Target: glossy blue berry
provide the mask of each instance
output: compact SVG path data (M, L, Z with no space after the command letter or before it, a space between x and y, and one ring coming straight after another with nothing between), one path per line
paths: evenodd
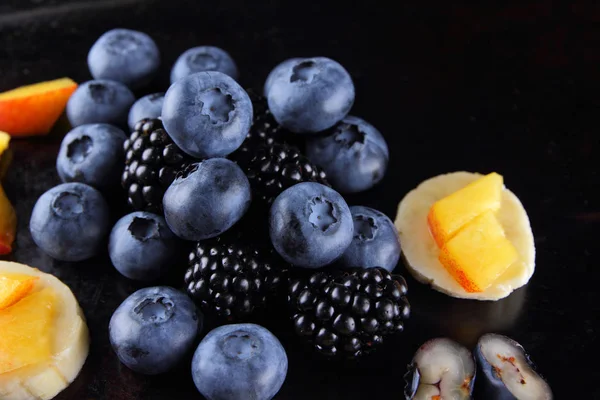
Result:
M352 116L347 116L322 136L311 137L307 142L306 153L310 160L324 169L330 182L334 188L342 193L355 193L369 189L381 181L385 175L389 159L389 152L387 144L380 132L372 125L362 119Z
M164 93L160 92L161 93L155 93L144 96L137 100L132 106L129 111L128 118L128 125L130 130L133 131L137 122L143 119L155 119L161 116L164 99Z
M67 116L72 127L76 127L80 125L92 123L106 123L122 127L126 127L128 114L130 108L135 101L133 93L123 84L115 81L105 80L93 80L82 83L71 96L67 102L66 111Z
M145 33L128 29L119 28L105 32L93 45L89 51L87 61L90 72L95 79L106 79L120 82L133 89L141 87L149 83L155 76L160 65L160 52L155 42Z
M73 182L61 184L50 189L38 199L33 209L29 226L32 237L37 246L54 259L73 262L85 260L97 255L104 248L106 238L110 230L110 217L109 208L105 200L99 191L86 184Z
M236 64L229 53L217 47L211 46L199 46L187 50L179 56L172 68L170 76L171 84L180 79L197 72L214 71L221 72L236 80L239 78L239 72Z
M381 267L392 273L399 260L401 248L399 235L392 221L384 214L374 209L361 206L353 206L349 208L352 214L354 226L354 234L353 239L350 245L346 250L340 260L341 264L350 267L359 267L364 268Z
M124 216L115 224L110 235L109 244L109 256L116 269L123 275L130 279L142 281L154 281L165 274L176 258L179 247L179 240L168 227L163 217L158 215L147 212L137 211Z
M306 182L297 184L287 189L278 196L273 203L270 210L270 236L274 247L285 260L294 265L309 268L317 268L330 264L341 256L351 243L354 229L350 209L340 194L328 187L318 183Z
M354 102L355 90L353 82L349 74L337 61L324 57L298 58L284 61L273 69L266 80L264 92L271 112L278 123L293 132L298 133L314 133L330 128L348 114Z
M195 241L207 239L220 235L240 220L250 206L251 200L251 191L249 182L246 176L239 166L230 160L222 158L212 158L189 166L174 180L165 193L163 200L163 205L166 221L171 230L182 239Z
M84 124L73 129L63 138L56 163L57 172L63 182L82 182L99 189L114 187L118 185L124 162L124 155L123 144L126 139L125 133L117 127L107 124Z
M130 369L141 374L152 375L160 374L171 370L183 361L193 348L194 342L203 325L203 318L191 299L183 293L173 288L164 286L158 286L138 290L121 303L112 316L109 325L109 336L111 344L120 361Z
M199 345L194 355L192 363L192 374L195 385L201 394L207 399L216 400L270 400L278 393L286 378L288 367L288 359L285 351L279 340L269 331L263 327L253 324L232 324L219 327L209 332Z

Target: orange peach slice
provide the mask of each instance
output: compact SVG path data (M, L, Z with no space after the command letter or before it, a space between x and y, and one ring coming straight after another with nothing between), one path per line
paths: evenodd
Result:
M35 283L39 278L27 275L13 275L9 276L0 276L0 311L15 304L30 293L34 289Z
M6 196L1 185L0 186L0 255L10 254L16 233L17 219L15 211L12 205Z
M11 307L0 311L0 361L0 375L20 368L47 360L52 356L53 322L56 311L56 295L49 287L26 297Z
M492 211L487 211L472 221L444 245L439 255L440 262L461 286L469 293L481 292L485 290L501 276L518 258L518 253L510 241L506 238L502 226Z
M54 80L20 87L0 94L0 129L14 136L21 136L44 135L49 132L65 109L68 99L77 87L77 83L67 77Z
M501 200L501 195L503 188L503 177L496 173L492 173L483 177L433 204L427 218L430 231L440 249L449 240L464 226L476 217L489 210L496 211L500 210Z

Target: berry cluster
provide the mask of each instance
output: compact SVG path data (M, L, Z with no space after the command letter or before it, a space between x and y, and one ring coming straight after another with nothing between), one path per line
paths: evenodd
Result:
M264 327L236 322L253 322L260 311L268 310L272 299L289 301L291 328L311 343L316 351L328 357L358 358L381 345L385 337L402 331L410 312L404 278L392 274L400 255L399 237L389 217L368 207L349 206L342 195L370 189L385 177L389 155L385 139L373 125L349 114L356 94L350 74L336 61L322 57L289 59L276 66L266 79L262 96L239 85L239 69L227 51L205 45L183 52L171 69L171 86L164 92L147 94L136 101L133 93L155 78L161 60L158 47L146 33L117 28L102 35L89 51L88 64L94 80L80 84L67 103L67 115L74 129L63 140L56 165L63 183L49 190L38 200L31 218L31 235L40 248L58 260L82 261L100 253L108 237L108 253L115 268L126 278L158 285L182 254L189 254L189 264L180 289L152 285L133 294L116 310L110 324L110 340L119 359L134 371L153 375L173 368L189 352L206 314L231 324L210 331L195 352L192 375L199 390L206 398L272 398L284 382L288 359L279 341ZM108 197L126 200L132 212L119 218L111 230ZM307 279L296 278L302 270L314 270ZM242 380L232 387L231 375Z

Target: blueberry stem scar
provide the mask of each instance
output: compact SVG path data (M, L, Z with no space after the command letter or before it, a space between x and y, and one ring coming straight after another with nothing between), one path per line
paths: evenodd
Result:
M168 298L164 296L156 296L152 297L148 297L141 301L133 310L134 313L139 316L142 320L147 322L162 323L170 319L174 311L174 303Z
M374 237L378 228L377 224L373 218L362 215L356 215L354 218L354 226L355 238L361 241L365 241L372 240Z
M309 221L315 229L319 229L324 232L338 221L335 214L335 209L330 201L323 199L320 197L315 197L309 202L310 212L309 217Z
M135 217L131 223L128 228L132 235L137 239L141 241L146 241L153 238L157 238L159 234L159 227L155 220L147 218Z
M67 150L67 157L74 163L79 163L83 162L90 153L92 149L93 145L93 141L88 135L84 135L76 139L69 144Z
M56 196L53 201L51 206L54 212L59 216L63 218L68 219L76 217L84 212L84 206L82 197L78 194L73 192L64 192Z

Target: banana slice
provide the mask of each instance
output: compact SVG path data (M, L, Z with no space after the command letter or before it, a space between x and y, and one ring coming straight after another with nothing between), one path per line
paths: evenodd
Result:
M77 301L70 289L58 279L53 276L22 264L0 261L0 274L22 274L40 277L36 287L35 291L50 287L56 295L57 300L54 332L52 357L44 362L0 374L0 400L44 400L51 399L68 386L78 375L87 357L89 349L89 334L85 319Z
M400 235L404 261L412 275L419 281L430 285L435 289L450 296L458 298L484 300L497 300L506 297L514 290L526 284L534 273L535 265L535 245L529 219L523 206L517 197L508 189L503 190L501 208L497 215L504 229L506 236L512 243L519 255L519 259L507 269L492 286L480 293L468 293L457 283L438 260L439 250L428 228L427 215L432 205L437 201L459 190L482 176L481 174L466 172L455 172L434 177L425 181L406 195L399 205L395 223Z

